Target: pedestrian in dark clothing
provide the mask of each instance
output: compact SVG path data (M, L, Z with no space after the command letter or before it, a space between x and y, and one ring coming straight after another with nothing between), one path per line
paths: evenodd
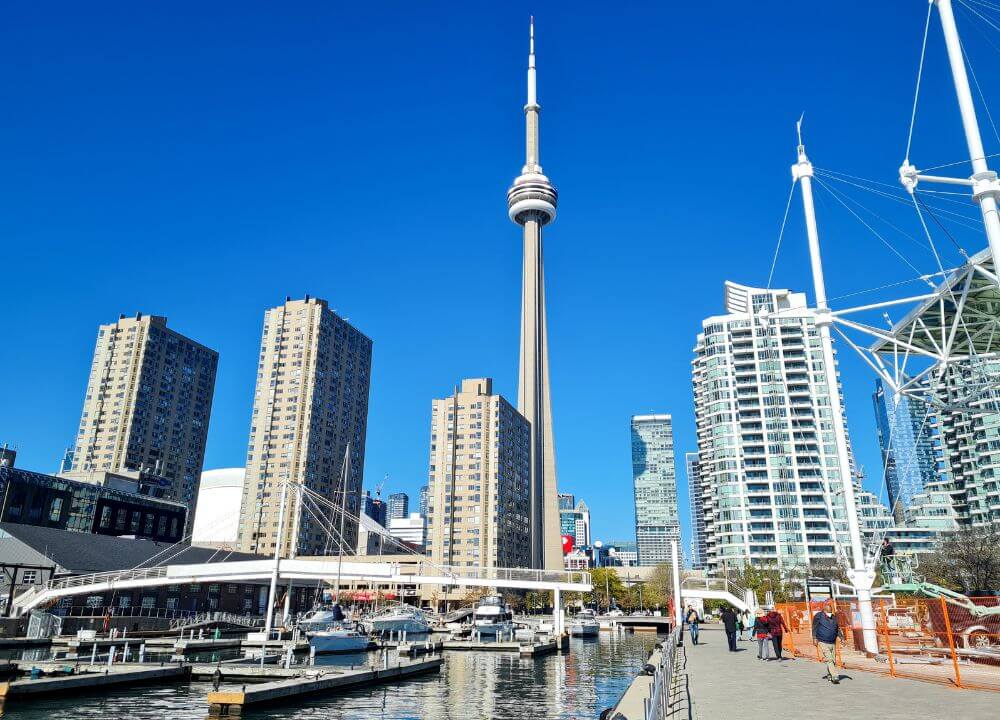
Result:
M721 611L721 619L723 623L727 638L730 652L736 652L736 639L739 623L737 616L733 609L728 606Z
M836 643L838 638L843 636L844 632L839 623L831 602L827 601L823 606L823 610L814 616L812 624L812 631L814 642L820 650L827 666L827 673L823 679L830 679L833 684L839 684L839 673L836 667Z
M697 611L692 605L688 605L684 620L688 625L691 638L693 645L698 645L699 631L700 617Z
M782 651L783 633L788 630L787 626L782 615L773 609L764 616L769 627L771 639L777 661L783 660Z

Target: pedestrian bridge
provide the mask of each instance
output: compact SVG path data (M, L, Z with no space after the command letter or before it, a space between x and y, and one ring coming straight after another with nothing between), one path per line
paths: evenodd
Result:
M696 599L704 599L724 600L740 610L754 610L758 604L755 594L724 578L696 577L688 577L681 583L681 595L683 600Z
M16 613L22 614L38 607L46 606L65 597L103 593L108 591L181 584L271 581L276 562L278 581L331 581L339 577L344 584L359 583L385 585L425 585L467 587L482 587L573 592L589 592L592 588L590 574L585 572L567 572L517 568L492 568L440 566L422 560L417 562L357 562L328 557L218 562L199 564L174 564L61 578L33 588L15 598L12 607Z

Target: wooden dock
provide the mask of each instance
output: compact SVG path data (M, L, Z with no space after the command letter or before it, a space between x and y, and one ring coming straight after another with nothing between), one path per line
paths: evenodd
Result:
M53 694L80 693L101 690L105 688L156 682L189 680L191 673L190 666L166 665L165 666L145 667L123 666L108 668L97 666L89 666L94 672L82 672L55 677L16 680L0 684L0 702L7 702L14 699L49 696Z
M484 642L468 640L450 640L443 643L444 650L457 651L511 652L520 654L522 656L537 656L557 652L560 648L560 643L553 638L528 642L515 641L493 642Z
M240 716L246 708L281 702L293 702L300 698L322 694L334 694L345 689L391 682L439 671L443 660L438 657L411 661L399 661L397 665L374 668L367 666L351 669L312 668L306 671L297 670L298 677L244 687L239 690L221 690L208 693L209 712L215 716Z

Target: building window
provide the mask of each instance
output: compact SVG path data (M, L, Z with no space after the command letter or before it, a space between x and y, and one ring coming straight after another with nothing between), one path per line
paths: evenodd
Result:
M131 597L126 595L127 596L120 596L118 599L118 606L121 608L127 608L131 606Z
M102 529L106 529L110 527L111 517L111 508L107 506L104 506L101 511L101 514L99 526Z
M150 609L155 607L156 600L156 596L144 596L142 599L142 608Z
M102 606L104 599L102 595L93 595L87 597L85 604L87 608L97 608Z
M166 601L166 605L168 609L174 610L178 609L179 603L179 598L175 597L169 597Z
M49 513L49 520L52 522L57 522L60 520L63 506L63 500L60 496L52 500Z
M35 584L37 577L37 571L32 569L28 570L24 570L22 576L22 584Z

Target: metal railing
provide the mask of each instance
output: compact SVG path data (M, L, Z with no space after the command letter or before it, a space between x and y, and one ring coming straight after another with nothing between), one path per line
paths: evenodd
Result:
M171 629L179 629L191 626L215 622L241 626L250 628L264 625L264 618L257 615L232 613L219 611L207 611L174 620L170 625Z
M727 592L743 601L745 593L745 588L726 578L710 577L687 577L682 582L682 588L710 591Z
M591 585L591 573L580 571L550 571L538 569L493 567L489 568L466 566L438 565L424 561L417 564L414 574L425 576L444 576L459 579L482 580L497 580L513 582L523 581ZM401 568L400 573L408 574L405 568Z
M644 720L666 720L670 711L670 701L672 696L678 648L680 628L675 628L663 642L660 659L653 674L653 682L650 688L650 697L644 701Z

